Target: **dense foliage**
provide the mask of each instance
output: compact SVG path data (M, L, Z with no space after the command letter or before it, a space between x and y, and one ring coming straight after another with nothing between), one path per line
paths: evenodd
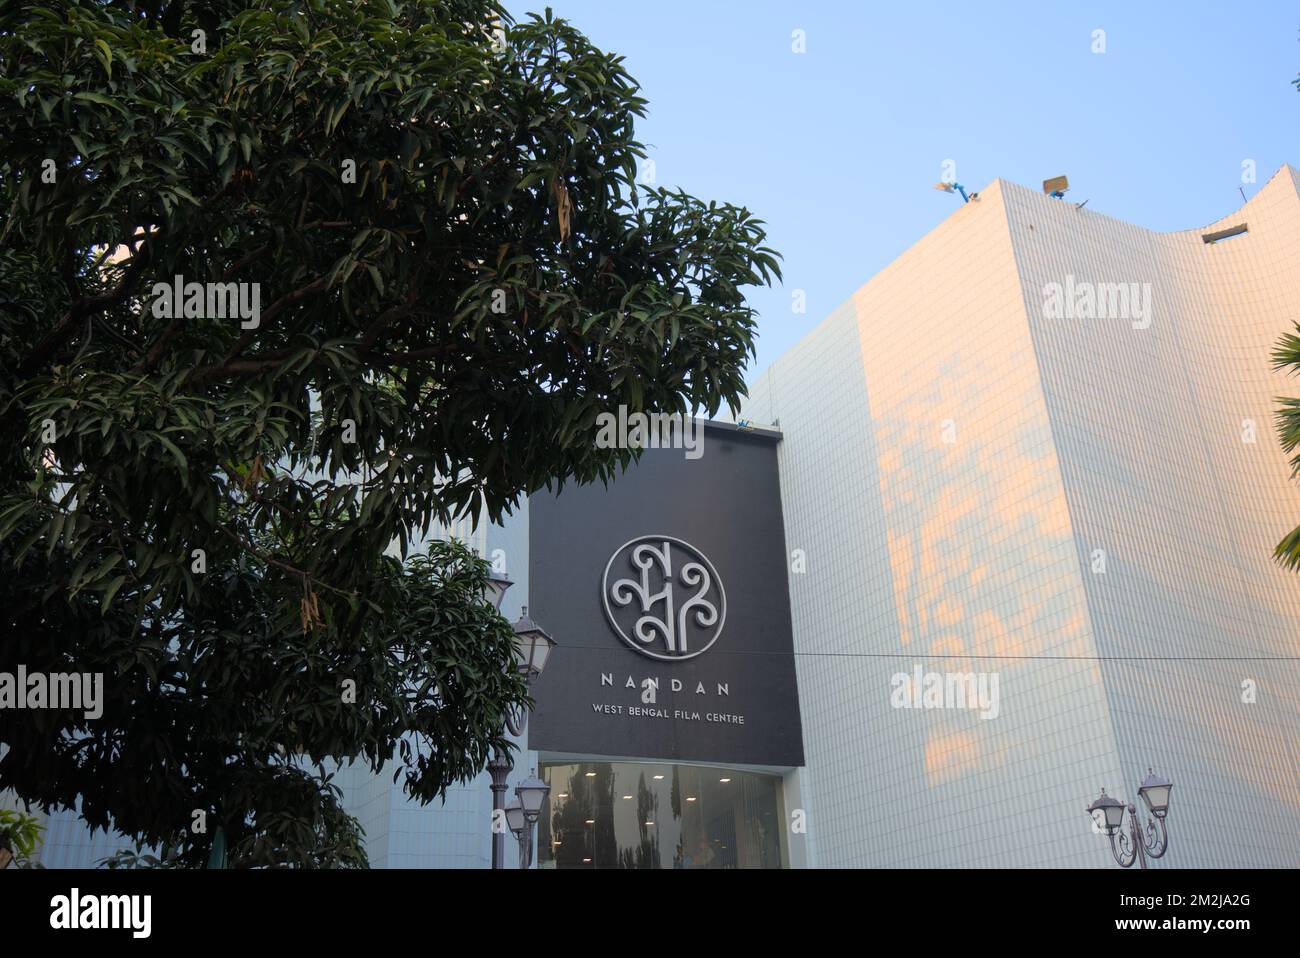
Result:
M634 121L645 105L621 62L548 13L516 23L489 0L352 0L4 4L0 31L0 671L104 673L103 715L53 709L7 712L1 734L0 785L43 807L79 807L88 820L200 865L220 825L237 864L364 865L356 825L342 810L327 760L398 761L408 792L425 801L481 769L526 686L507 672L511 629L484 599L485 565L456 545L408 557L408 547L431 522L465 513L498 517L523 495L549 484L608 478L631 454L594 447L595 417L604 410L709 411L739 401L755 323L742 288L769 281L777 265L749 211L639 184ZM214 315L212 305L169 314L163 293L175 281L238 285L253 313ZM206 832L192 830L196 809L207 813Z

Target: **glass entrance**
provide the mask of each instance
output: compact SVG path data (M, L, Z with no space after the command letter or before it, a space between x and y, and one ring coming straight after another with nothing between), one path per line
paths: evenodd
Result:
M779 777L710 767L662 764L588 762L579 764L543 763L539 772L552 788L538 824L538 863L541 868L781 868L787 863Z

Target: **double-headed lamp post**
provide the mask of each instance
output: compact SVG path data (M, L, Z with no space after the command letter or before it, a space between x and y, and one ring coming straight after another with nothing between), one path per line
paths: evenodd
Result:
M520 869L527 869L532 865L534 828L539 817L543 803L550 790L550 786L537 777L534 769L528 778L516 787L517 798L505 810L507 824L518 840L520 848L519 855Z
M1131 803L1127 806L1129 826L1127 835L1122 826L1126 806L1106 793L1103 787L1101 796L1088 807L1089 815L1097 822L1099 812L1108 836L1113 857L1121 867L1131 867L1136 862L1145 870L1148 856L1153 859L1162 857L1168 849L1168 837L1165 825L1172 782L1156 774L1149 768L1147 777L1139 788L1139 793L1151 816L1141 828L1138 823L1137 808Z
M504 868L504 830L499 827L500 812L504 814L507 824L518 837L525 821L530 826L535 823L549 788L534 775L515 789L521 810L519 828L512 821L511 810L505 807L505 794L513 764L507 753L496 749L487 766L492 782L490 787L493 794L492 865L494 869ZM528 617L526 605L514 627L514 669L529 682L540 675L555 644L553 639ZM489 579L487 595L499 611L505 592L513 582L493 572ZM522 712L507 715L506 725L511 734L517 737L522 735L527 723L527 713ZM521 846L521 863L525 861Z

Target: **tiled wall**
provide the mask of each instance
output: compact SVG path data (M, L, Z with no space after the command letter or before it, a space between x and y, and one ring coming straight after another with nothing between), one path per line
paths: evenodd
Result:
M790 574L812 802L809 827L818 864L884 866L1114 866L1083 810L1101 788L1130 799L1149 763L1176 781L1170 825L1177 839L1161 865L1300 864L1297 782L1296 637L1300 579L1270 567L1271 546L1300 519L1300 488L1291 485L1271 430L1267 349L1295 318L1299 212L1291 170L1285 170L1244 212L1259 224L1246 236L1207 249L1198 232L1161 236L998 180L879 274L756 382L744 415L780 424L782 485L789 548L807 550L807 572ZM997 673L1000 714L985 721L972 709L904 709L891 706L891 677L918 664L934 672ZM1047 319L1043 288L1069 273L1080 281L1152 283L1152 321ZM1281 665L1149 660L1160 655L1293 656ZM1249 838L1224 832L1243 802L1267 821ZM1241 704L1239 684L1249 671L1263 676L1256 705ZM1238 429L1243 418L1255 418L1259 441L1243 445ZM1105 573L1094 572L1097 549L1105 549Z
M1275 396L1300 393L1295 381L1270 372L1270 350L1300 315L1300 204L1293 172L1285 168L1240 210L1203 229L1158 235L1067 203L1050 203L1024 187L1007 187L1008 214L1072 518L1125 776L1128 795L1152 764L1175 782L1171 823L1179 839L1165 861L1171 864L1223 867L1300 866L1300 578L1271 561L1272 546L1300 521L1300 494L1272 427ZM1068 274L1098 282L1150 284L1151 318L1052 319L1044 316L1042 288ZM1207 246L1201 234L1247 223L1248 234ZM1105 552L1105 573L1092 571L1091 556ZM1255 702L1243 701L1243 682L1256 683Z

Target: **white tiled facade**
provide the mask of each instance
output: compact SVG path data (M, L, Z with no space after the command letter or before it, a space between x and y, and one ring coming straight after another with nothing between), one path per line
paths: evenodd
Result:
M1285 166L1243 209L1204 229L1161 235L999 180L883 270L757 381L743 415L781 428L780 465L788 547L797 551L790 579L805 742L811 864L827 866L964 866L1115 867L1084 811L1100 790L1130 801L1150 765L1173 781L1169 853L1152 866L1300 867L1300 577L1273 564L1271 548L1300 521L1300 493L1272 428L1274 396L1300 393L1299 384L1271 371L1269 350L1300 316L1300 193L1295 170ZM970 709L905 709L891 706L891 677L919 665L927 672L997 673L1001 709L987 721ZM1138 284L1134 302L1106 301L1107 318L1065 318L1047 296L1050 283L1077 291L1084 284ZM1249 232L1211 245L1201 236L1241 223Z

